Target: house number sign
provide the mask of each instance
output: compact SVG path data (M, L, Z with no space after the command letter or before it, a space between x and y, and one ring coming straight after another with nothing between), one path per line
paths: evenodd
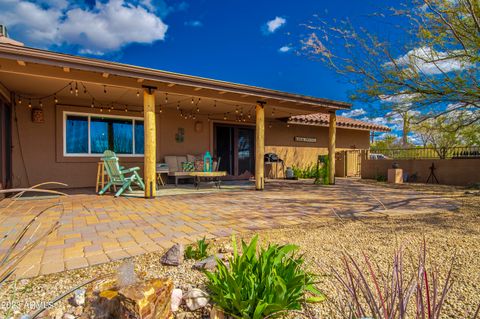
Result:
M297 142L314 143L316 143L317 139L314 137L307 137L295 136L294 139Z

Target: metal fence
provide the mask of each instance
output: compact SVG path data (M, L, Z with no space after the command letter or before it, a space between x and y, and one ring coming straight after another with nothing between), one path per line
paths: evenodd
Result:
M381 160L382 159L457 159L476 158L480 158L480 146L470 146L466 147L437 148L407 148L385 149L371 149L368 158Z

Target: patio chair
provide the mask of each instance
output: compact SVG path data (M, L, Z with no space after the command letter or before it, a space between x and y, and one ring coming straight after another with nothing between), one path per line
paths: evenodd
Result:
M135 167L127 169L123 169L119 164L118 158L114 152L109 150L106 150L103 155L102 159L104 162L105 169L109 178L107 185L99 192L99 195L103 195L111 186L122 186L115 194L115 198L119 196L128 188L132 192L131 185L132 183L136 184L144 191L145 187L142 179L138 173L140 169L139 167ZM127 177L126 174L131 174Z

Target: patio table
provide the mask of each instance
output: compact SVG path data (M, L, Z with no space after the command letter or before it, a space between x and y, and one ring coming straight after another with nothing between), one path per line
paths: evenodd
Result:
M194 177L194 184L197 190L198 188L199 190L200 184L203 181L209 181L213 182L218 189L220 189L220 184L221 182L220 177L226 176L228 172L224 171L216 171L214 172L192 172L191 171L190 176Z

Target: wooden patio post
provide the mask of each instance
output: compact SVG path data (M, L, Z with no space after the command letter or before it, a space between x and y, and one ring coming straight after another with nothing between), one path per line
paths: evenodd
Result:
M144 138L144 179L145 187L144 198L154 198L156 193L156 134L155 111L155 99L154 92L155 88L151 87L144 87Z
M265 115L264 106L265 102L258 101L256 105L256 129L255 158L255 184L256 190L264 190L264 160L265 144L264 140L265 134Z
M329 170L329 184L332 184L331 185L335 184L335 162L336 140L336 115L335 111L330 111L329 126L329 141L328 148Z

